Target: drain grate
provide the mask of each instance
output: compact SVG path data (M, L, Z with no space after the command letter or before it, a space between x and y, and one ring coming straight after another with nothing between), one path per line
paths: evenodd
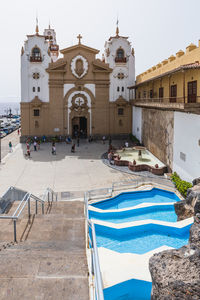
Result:
M70 197L71 193L69 192L61 192L61 199L71 198Z

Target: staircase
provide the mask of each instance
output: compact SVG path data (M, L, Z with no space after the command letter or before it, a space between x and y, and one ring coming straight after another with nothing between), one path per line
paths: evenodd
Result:
M30 218L25 213L17 222L17 243L13 242L13 220L0 220L0 299L12 300L16 299L51 300L89 300L88 273L85 245L85 231L84 202L78 201L62 201L45 203L45 214L42 214L38 207L38 215L34 214L35 210L35 201L31 201L31 214ZM19 203L13 202L12 206L7 214L12 215Z

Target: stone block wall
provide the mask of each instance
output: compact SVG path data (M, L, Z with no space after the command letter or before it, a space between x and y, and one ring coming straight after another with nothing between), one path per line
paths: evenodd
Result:
M170 111L164 111L160 110L143 108L142 113L142 141L145 146L159 159L171 169L173 168L173 146L174 140L173 142L174 136L174 112Z

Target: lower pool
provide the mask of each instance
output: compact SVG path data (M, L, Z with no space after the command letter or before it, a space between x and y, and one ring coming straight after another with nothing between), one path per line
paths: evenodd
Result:
M189 235L189 231L191 224L183 228L179 228L159 225L160 224L147 224L138 226L128 227L120 229L116 229L111 227L103 226L95 223L97 246L107 248L114 251L121 253L130 253L143 254L150 251L165 245L166 246L175 248L179 248L188 243Z

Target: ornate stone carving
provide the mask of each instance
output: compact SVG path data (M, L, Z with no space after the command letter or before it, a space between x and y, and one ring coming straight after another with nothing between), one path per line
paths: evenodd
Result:
M110 49L108 47L106 50L106 56L109 57L110 53Z
M87 102L87 98L84 94L78 93L73 96L72 101L71 111L75 111L78 115L81 115L83 113L87 113L89 108Z
M34 72L32 76L34 80L35 79L39 79L40 78L40 74L38 72Z
M83 77L87 74L88 68L88 62L82 55L78 55L72 59L71 64L71 69L72 73L75 77L79 78L79 79Z

